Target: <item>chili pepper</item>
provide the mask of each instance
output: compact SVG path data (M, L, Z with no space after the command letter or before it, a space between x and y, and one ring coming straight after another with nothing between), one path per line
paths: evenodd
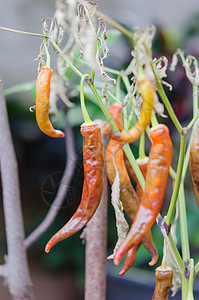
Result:
M132 267L135 261L136 257L136 253L139 248L140 244L137 246L133 247L128 250L123 266L120 272L119 273L120 276L123 276L130 267ZM143 191L139 182L131 165L126 156L124 159L126 168L128 172L131 177L136 183L136 193L140 201L141 201L142 195L143 195ZM158 258L158 254L154 244L150 245L151 241L153 243L152 239L152 235L150 239L145 239L145 245L146 249L151 249L156 250L152 253L154 254L151 256L155 258L149 263L151 266L155 264L156 263ZM142 159L137 159L136 161L143 175L144 179L146 178L147 167L148 163L148 157L146 157ZM148 245L147 243L148 240Z
M42 132L49 136L54 137L64 137L65 135L62 131L54 129L49 119L49 110L50 90L50 83L52 74L52 70L49 68L45 67L40 70L40 71L37 77L36 84L36 91L35 89L36 95L36 117L37 123Z
M192 179L193 186L194 192L197 201L198 207L199 205L199 150L199 129L198 127L194 133L194 134L190 150L190 154L189 161L190 168Z
M113 183L116 175L116 171L114 165L115 162L119 175L120 181L120 199L123 205L124 210L132 222L133 222L140 203L140 201L135 192L131 184L124 162L123 154L123 150L119 142L115 141L116 140L111 139L106 152L106 159L107 173L111 186ZM147 232L142 241L144 245L151 255L152 259L149 265L153 265L157 262L158 254L156 248L152 240L151 232ZM128 267L122 275L135 263L136 253L139 247L137 246L136 248L130 251L127 255ZM117 124L119 119L121 121L120 117L117 117L117 115L121 115L121 110L112 109L112 105L109 110L109 111L112 116L118 127L122 127L121 124Z
M168 300L168 296L170 288L171 288L173 276L173 272L171 268L167 266L168 267L164 267L160 266L161 267L156 268L155 273L155 290L153 295L152 300Z
M83 124L81 127L81 133L83 137L83 151L84 173L84 182L82 195L80 204L75 213L72 217L50 240L47 244L45 250L47 252L49 252L52 246L65 239L71 236L83 228L88 222L92 217L96 210L99 204L102 195L103 187L104 175L103 177L104 169L103 146L102 141L101 130L98 124L92 123L91 125L87 125Z
M114 262L117 266L121 259L126 252L131 248L139 244L144 236L152 227L161 208L164 197L167 180L171 163L172 155L172 143L170 138L169 131L166 125L160 125L157 127L153 128L149 131L149 135L152 140L152 146L149 155L149 159L146 177L145 188L137 214L129 232L126 238L117 251L114 258Z
M140 116L132 128L126 133L116 133L112 131L111 130L110 137L120 142L124 143L126 142L131 143L135 141L140 138L141 134L145 131L148 125L150 125L152 111L154 106L154 88L150 81L147 79L143 79L145 80L138 81L138 86L142 99L142 105L140 111Z

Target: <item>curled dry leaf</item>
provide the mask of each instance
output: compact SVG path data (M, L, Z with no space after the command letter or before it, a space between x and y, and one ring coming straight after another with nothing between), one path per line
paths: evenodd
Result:
M108 257L108 259L113 259L116 252L116 251L124 240L127 234L129 227L129 226L124 216L123 211L123 206L120 200L120 184L119 173L116 167L116 165L114 165L116 172L116 174L114 182L112 186L112 188L111 201L115 211L116 223L117 230L118 240L113 251L113 254Z

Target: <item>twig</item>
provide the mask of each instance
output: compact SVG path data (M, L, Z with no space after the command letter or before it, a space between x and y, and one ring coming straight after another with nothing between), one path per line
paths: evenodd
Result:
M104 185L103 192L100 204L96 212L91 220L86 227L86 269L85 292L85 300L106 300L106 266L107 232L107 209L108 189L108 185L106 171L104 177ZM106 138L103 138L104 150L106 146Z
M20 199L20 195L17 163L16 159L9 126L5 101L3 90L3 84L0 79L0 129L1 127L0 136L0 162L3 196L3 204L5 220L5 225L8 254L6 258L7 274L7 282L9 290L12 295L14 300L30 300L35 299L33 294L32 285L29 272L26 253L23 241L24 241L24 230Z
M46 216L39 226L25 239L24 243L26 248L30 247L50 226L54 220L63 203L64 199L70 183L75 168L76 160L76 156L72 129L68 124L66 127L66 139L65 137L66 142L67 160L64 173L61 182L56 196Z

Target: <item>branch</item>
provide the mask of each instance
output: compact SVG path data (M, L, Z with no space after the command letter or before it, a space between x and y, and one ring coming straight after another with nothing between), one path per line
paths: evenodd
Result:
M58 213L64 201L65 197L67 191L74 172L76 161L76 156L72 129L68 124L66 127L66 134L65 136L67 156L67 161L62 179L56 196L46 216L39 226L24 240L24 244L26 248L30 247L50 226L54 220Z
M3 195L3 205L5 221L5 226L8 252L6 264L7 266L7 282L9 290L12 295L14 300L30 300L34 299L32 288L32 283L30 277L27 260L27 257L23 241L24 241L24 230L22 213L20 199L20 195L17 163L11 136L8 120L5 100L3 92L3 84L0 79L0 129L1 127L0 136L0 164Z

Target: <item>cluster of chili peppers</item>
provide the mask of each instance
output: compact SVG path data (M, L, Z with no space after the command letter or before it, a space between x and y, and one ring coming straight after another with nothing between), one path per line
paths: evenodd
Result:
M142 159L138 159L137 163L145 179L145 189L143 190L128 160L124 155L120 142L133 142L137 140L150 124L152 111L154 106L154 87L147 78L138 82L138 88L142 97L142 104L140 112L140 116L134 126L126 133L114 133L108 122L104 127L104 131L111 139L106 151L107 173L111 186L115 179L117 169L120 181L120 198L125 212L129 218L132 224L131 228L125 239L116 251L114 258L114 262L117 266L126 252L126 257L122 269L119 274L124 275L127 270L135 263L137 251L142 243L151 255L152 259L149 265L154 265L158 259L158 255L157 250L152 240L151 229L160 211L163 200L172 157L172 143L170 137L168 128L164 125L160 125L150 130L149 134L152 144L149 156ZM93 216L100 202L103 189L104 167L103 147L100 127L93 122L85 123L81 126L81 133L83 137L84 185L80 204L72 218L49 240L44 251L49 252L52 247L59 242L71 236L83 228ZM48 116L50 93L50 84L52 72L50 68L45 67L39 72L36 83L36 117L38 125L43 132L48 135L54 137L64 137L64 133L53 128ZM156 269L156 285L153 299L166 299L172 282L172 272ZM123 130L122 111L122 107L117 104L112 104L109 111L120 132ZM191 148L190 161L190 165L193 179L194 191L198 200L198 176L194 168L196 164L193 147ZM133 187L130 180L129 174L136 184L136 193ZM195 133L193 143L199 143ZM158 296L162 293L163 296Z

